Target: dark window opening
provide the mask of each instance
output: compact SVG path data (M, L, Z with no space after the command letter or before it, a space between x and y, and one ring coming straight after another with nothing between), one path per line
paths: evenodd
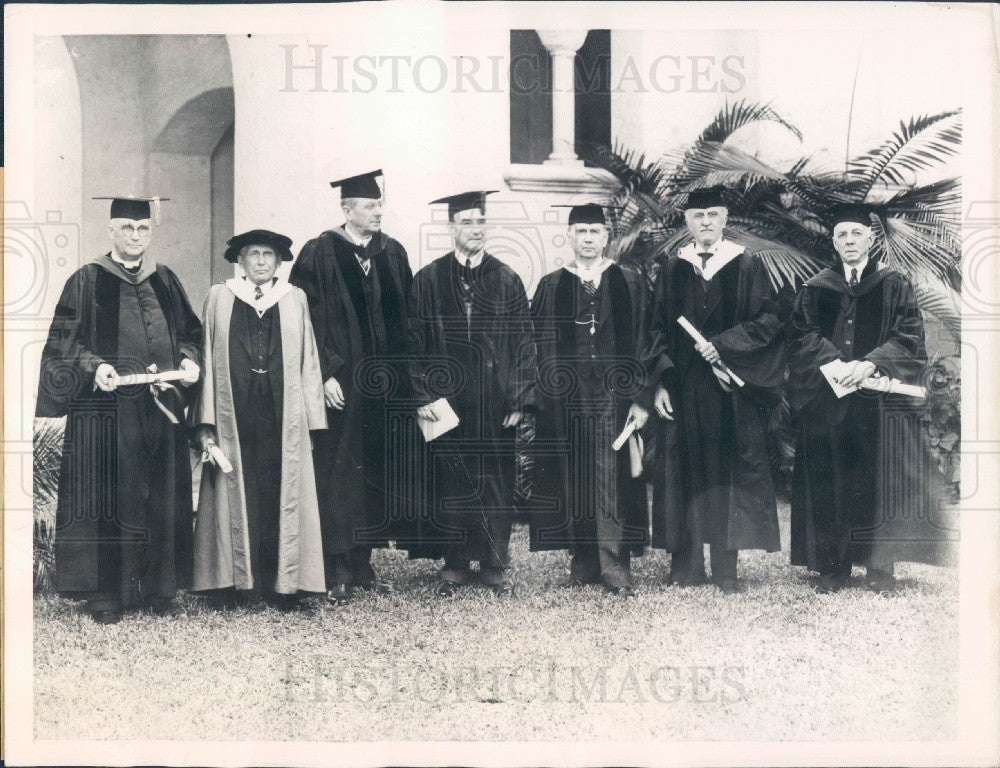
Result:
M517 164L541 164L552 152L552 59L535 30L510 30L510 162ZM575 63L575 152L585 160L596 145L609 145L611 140L610 101L610 30L590 30L583 45L577 53Z

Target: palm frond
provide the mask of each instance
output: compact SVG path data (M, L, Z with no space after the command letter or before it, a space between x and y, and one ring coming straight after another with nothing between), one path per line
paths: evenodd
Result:
M801 131L789 122L772 107L770 103L753 102L743 99L736 102L725 104L709 125L704 129L696 140L695 145L709 142L724 143L740 128L763 121L775 122L784 127L801 141L802 137Z
M905 177L907 172L912 173L928 169L944 162L946 158L957 154L961 144L961 110L953 110L933 115L914 117L908 122L901 122L898 130L883 143L849 162L849 174L860 182L865 195L857 199L864 199L877 184L908 186L911 180Z
M880 204L891 213L898 213L930 211L944 215L956 215L960 207L961 201L961 180L957 178L951 178L905 189L896 193Z
M872 227L875 238L873 254L881 259L882 263L907 275L931 276L951 286L956 290L960 290L960 271L958 267L961 252L955 250L953 241L947 230L935 225L896 217L888 217L883 220L877 216L872 216Z
M935 280L920 280L913 283L914 293L921 310L937 318L957 343L961 337L961 314L959 294L946 284Z
M796 288L805 280L819 272L826 264L820 259L810 253L791 246L783 242L765 238L739 227L727 228L727 237L757 255L767 269L769 278L776 292L785 287Z

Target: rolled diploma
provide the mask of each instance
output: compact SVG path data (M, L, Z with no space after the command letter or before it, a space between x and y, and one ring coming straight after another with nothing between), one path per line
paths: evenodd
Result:
M189 375L188 371L182 370L173 370L153 373L140 373L117 376L113 379L114 386L127 386L141 384L149 384L181 380L185 378Z
M922 399L926 397L926 388L916 385L906 384L896 379L885 377L874 377L863 380L861 388L873 391L904 395Z
M636 430L636 422L633 417L628 418L624 427L620 435L615 440L612 445L613 451L618 451L625 443L628 439Z
M694 340L699 345L707 343L707 341L693 325L683 316L679 316L677 321L681 326ZM741 387L745 386L745 382L733 372L728 367L725 363L721 361L714 366L729 376L737 385Z
M233 467L225 455L221 450L218 445L213 443L207 449L208 454L209 454L223 473L228 474L233 471Z

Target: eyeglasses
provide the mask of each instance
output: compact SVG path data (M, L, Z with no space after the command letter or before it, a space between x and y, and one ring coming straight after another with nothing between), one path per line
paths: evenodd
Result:
M130 224L125 224L120 227L120 232L127 238L131 238L136 231L140 237L145 237L149 235L150 231L150 227L145 225L139 225L138 227L134 227Z

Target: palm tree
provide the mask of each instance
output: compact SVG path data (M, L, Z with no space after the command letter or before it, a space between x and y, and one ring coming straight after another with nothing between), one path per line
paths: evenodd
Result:
M962 141L959 110L905 120L884 142L848 161L844 173L811 169L809 157L801 157L783 172L735 146L731 139L741 129L764 122L777 123L800 141L802 133L769 104L741 101L725 105L690 146L650 162L643 153L620 146L598 148L589 159L612 174L608 189L611 205L619 210L610 252L620 261L638 270L652 286L661 258L691 239L684 224L683 206L691 190L718 185L725 186L729 214L726 236L762 257L778 295L786 305L800 283L837 259L826 224L832 208L843 203L873 204L874 256L911 279L923 313L935 319L958 341L960 332L959 292L961 287L959 222L960 180L951 178L918 185L915 175L941 165L958 152ZM791 414L786 401L771 414L772 464L784 474L790 469L793 454ZM945 456L945 463L956 464L958 447L953 423L930 425L943 435L941 442L953 455ZM949 401L936 412L953 412L959 389L954 376L946 376L942 391L931 395ZM948 366L934 360L934 370L945 371Z
M611 173L614 180L608 187L612 205L620 210L611 250L619 260L639 270L652 283L660 257L691 239L684 226L682 207L690 191L714 185L725 186L729 211L727 237L757 253L765 261L776 290L789 290L837 259L825 223L832 208L844 202L873 204L879 213L872 221L876 240L873 250L883 263L906 274L914 283L924 311L939 318L957 336L959 327L958 292L961 286L959 221L960 180L952 178L921 185L915 182L915 174L938 166L957 153L962 142L959 110L909 119L881 144L848 161L846 172L813 171L808 157L802 157L783 172L735 146L731 140L740 129L763 122L777 123L800 141L801 133L769 104L742 100L725 106L689 147L648 162L645 155L621 146L596 148L590 159Z

